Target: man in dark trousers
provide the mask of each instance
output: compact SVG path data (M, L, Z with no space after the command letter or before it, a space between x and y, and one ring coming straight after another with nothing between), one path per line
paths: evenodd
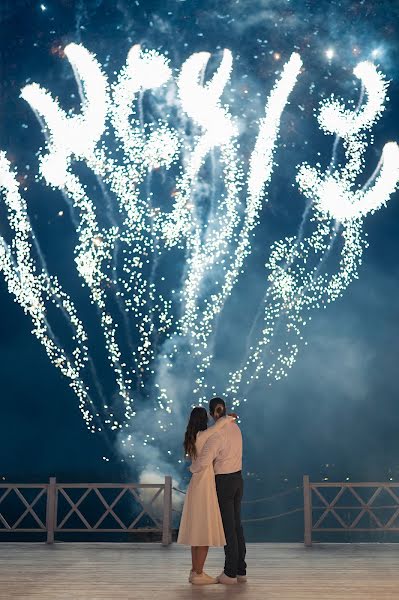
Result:
M242 437L241 430L235 422L213 434L206 443L195 463L195 468L191 467L191 472L197 472L213 463L215 475L217 493L226 540L225 553L225 564L224 571L218 578L218 582L226 585L246 582L246 564L245 560L246 548L241 519L241 502L243 494L242 463ZM226 415L226 407L223 399L216 397L210 401L209 410L212 417L216 421Z

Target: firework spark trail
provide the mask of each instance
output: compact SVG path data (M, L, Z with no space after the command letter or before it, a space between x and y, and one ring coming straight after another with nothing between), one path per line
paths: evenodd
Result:
M381 172L372 190L351 191L351 187L363 167L362 157L367 145L364 130L368 130L380 116L383 109L386 96L386 82L371 63L360 63L354 72L360 78L368 96L366 104L359 110L361 101L352 113L334 99L321 104L318 120L326 133L335 133L344 140L346 166L331 173L330 166L324 176L305 164L301 166L298 175L298 182L302 190L309 199L315 199L317 230L309 239L299 245L301 252L297 252L297 245L291 238L274 248L269 263L270 271L269 280L274 284L270 291L276 306L280 301L281 309L271 315L269 306L265 308L265 327L256 346L241 369L232 374L228 391L234 395L234 404L239 404L237 393L245 372L247 386L265 369L262 355L276 325L283 316L288 322L287 329L301 340L300 328L296 327L291 315L296 315L302 303L307 308L318 307L337 298L357 275L364 246L361 236L361 224L362 216L377 209L388 200L399 182L399 167L395 162L399 154L397 144L386 144L383 151L384 162ZM336 229L335 220L342 222L344 245L341 254L339 271L328 280L319 274L331 250ZM306 277L299 274L300 280L296 281L297 273L290 268L288 271L279 265L282 258L293 264L291 253L295 252L306 270L311 249L316 252L322 252L322 259L311 272L306 283ZM279 348L277 360L267 369L267 375L278 378L287 374L287 370L294 362L299 349L294 342L288 355ZM252 376L248 373L255 364Z
M217 217L217 210L221 208L215 204L216 198L216 178L218 174L216 166L216 150L213 146L208 153L211 165L210 183L206 184L203 177L194 179L191 189L191 197L187 201L190 205L192 224L192 228L197 232L198 238L202 238L202 249L212 242L212 235L219 236L219 229ZM189 115L182 108L181 98L168 91L166 104L159 99L157 106L158 112L170 112L171 107L177 109L178 114L174 116L174 127L178 130L181 140L181 160L183 168L188 169L191 158L198 142L202 135L201 125L197 120L191 121ZM179 335L167 340L159 347L158 370L160 374L156 386L160 391L158 399L159 404L163 403L167 396L167 387L163 381L171 376L170 370L173 366L173 362L177 360L180 353L185 353L187 358L192 352L186 348L195 348L195 338ZM178 305L175 317L181 324L184 318L186 306L184 290L193 270L192 264L196 265L197 273L202 267L198 263L198 257L201 261L201 256L193 252L193 244L185 243L183 238L183 243L179 244L180 251L184 252L183 269L180 280L180 286L182 302ZM207 219L200 215L201 204L205 196L209 201L208 215ZM198 75L200 89L205 87L205 74L206 66L205 61ZM207 341L208 348L213 346L218 322L216 322L215 327ZM197 289L192 292L197 297L203 293L202 286L203 281L199 281ZM179 181L177 181L174 197L178 196ZM195 356L199 357L201 353L195 350Z
M209 53L199 53L189 58L183 65L178 82L180 98L185 111L195 122L203 127L204 131L192 153L187 170L177 184L177 194L170 224L162 224L169 243L173 243L175 236L184 235L191 250L190 264L183 290L185 310L182 322L183 335L189 334L202 338L211 332L204 327L199 331L197 321L198 299L200 291L200 286L205 270L210 268L226 250L232 235L237 214L238 200L237 194L239 187L238 181L240 174L236 168L237 158L232 138L236 137L236 130L227 109L220 105L220 98L226 84L229 79L232 67L232 55L225 50L220 67L209 82L204 86L193 81L193 72L198 80L203 72L210 57ZM218 237L208 241L207 246L202 244L201 229L191 204L192 189L206 157L215 146L221 147L221 159L225 169L225 176L229 178L230 184L227 190L227 196L222 203L226 208Z
M171 217L160 224L168 244L174 244L182 235L187 249L187 268L181 294L184 310L181 320L181 334L194 347L196 356L200 357L209 342L212 329L198 317L199 303L204 277L227 254L237 218L239 201L238 194L240 185L241 169L237 168L238 160L236 149L233 140L236 135L236 129L227 108L220 105L220 98L230 76L232 65L232 57L230 52L224 51L221 64L211 79L204 86L204 74L210 55L206 53L199 53L190 57L183 65L178 81L179 95L184 111L203 131L199 136L187 162L187 168L177 182L175 202ZM207 226L204 235L200 218L194 200L197 189L200 170L206 159L216 147L220 147L220 152L224 178L228 183L225 196L218 207L217 218ZM178 351L179 347L176 343L170 359Z
M339 222L335 221L332 228L331 239L315 270L312 278L315 280L320 273L332 250L337 239L337 235L339 230ZM329 173L336 163L336 158L337 146L341 139L339 135L335 133L332 156L329 165L328 171ZM381 168L383 160L382 155L374 172L366 183L362 186L361 190L363 191L374 182ZM353 113L358 113L363 103L366 90L363 80L361 83L361 89L358 101ZM311 208L311 202L307 205ZM303 220L302 219L301 225L302 227ZM304 238L302 235L300 239Z
M265 311L265 306L270 297L273 301L273 286L271 285L267 290L259 307L249 333L247 337L245 354L238 371L242 371L246 366L253 348L250 344L257 324L262 315ZM339 225L335 223L332 231L330 235L330 239L325 249L324 249L317 265L313 272L308 285L305 289L313 286L321 272L333 248L337 237ZM271 343L273 338L277 336L278 331L287 320L291 329L296 330L289 322L290 316L282 312L278 317L274 323L270 317L265 319L269 322L267 343ZM298 259L298 255L290 255L290 262L286 262L281 270L287 271L295 262ZM245 394L248 395L251 386L255 384L255 379L246 382ZM303 239L302 238L295 237L294 246L296 250ZM293 344L290 351L296 356L297 352L296 344ZM285 353L287 354L289 344L286 343ZM263 344L265 352L267 344ZM295 332L299 335L299 330Z
M158 332L166 332L170 325L169 304L160 294L155 304L155 286L151 281L143 280L139 272L143 265L143 255L154 255L154 238L153 233L154 211L150 211L149 216L147 203L141 200L139 194L139 184L145 181L148 171L155 166L164 166L168 168L172 163L179 145L176 136L165 124L161 124L158 130L152 129L149 137L145 140L139 119L136 118L132 104L137 95L146 90L157 88L166 83L171 77L171 71L165 58L153 53L142 54L138 46L134 46L129 53L126 64L113 87L113 99L114 103L111 118L115 131L131 161L125 171L110 169L111 182L118 196L122 187L130 193L122 196L122 207L126 215L124 223L127 233L126 240L131 248L128 258L137 269L132 269L127 263L124 268L131 273L128 282L123 282L125 289L124 297L127 307L135 314L138 325L138 332L142 342L137 362L139 372L148 369L151 362L155 360L154 349L151 343L154 329L153 314L160 313L164 315L162 327L158 326ZM140 318L140 311L132 302L131 295L140 299L140 309L147 312L145 318Z
M266 186L268 185L273 169L273 159L279 130L281 115L288 101L288 97L294 86L302 66L302 62L298 54L294 53L284 68L280 79L274 87L268 99L265 110L265 117L261 119L259 132L250 161L248 184L248 197L244 221L238 237L233 263L226 275L222 290L213 300L213 305L205 311L204 320L210 320L215 313L220 310L227 296L230 292L237 278L244 261L250 250L250 236L258 221Z
M61 189L60 191L68 211L69 216L76 231L78 230L79 225L79 221L75 213L74 208L69 198L64 189ZM40 126L40 129L45 139L46 145L49 146L51 139L45 121L35 108L31 106L32 111L38 122ZM23 96L21 93L21 99Z
M249 354L252 349L251 342L253 336L258 322L264 312L264 307L270 296L270 287L268 287L262 299L259 303L258 308L246 339L244 355L240 367L242 369L248 359ZM311 211L312 203L309 199L305 204L305 208L302 214L301 220L295 240L294 244L297 249L304 236L305 228L308 222L308 216ZM282 268L286 271L292 266L296 258L296 253L291 253L287 259L287 260Z
M364 191L368 190L370 187L376 180L381 171L384 162L384 158L382 153L376 167L372 174L371 174L369 178L362 187L361 190Z
M73 43L64 50L81 86L82 108L78 115L67 114L49 92L34 84L25 87L22 94L43 121L48 134L46 153L40 157L40 172L47 184L66 193L77 217L76 267L98 312L106 350L125 415L114 416L102 400L100 410L96 408L86 379L91 358L85 332L73 304L55 279L45 275L45 262L39 275L31 252L31 231L24 202L16 192L16 180L4 159L0 161L0 174L11 227L15 234L15 246L0 245L0 264L10 291L34 323L34 332L44 346L51 361L69 380L90 431L99 417L103 428L130 434L122 440L132 453L133 383L140 380L159 391L153 408L161 413L158 423L166 441L173 438L173 421L180 417L172 405L178 386L171 358L174 354L189 374L194 373L194 392L200 396L208 384L206 378L212 364L220 314L252 251L251 243L271 176L281 117L302 66L301 58L294 52L270 93L250 161L246 202L243 208L244 177L235 123L228 107L220 102L232 68L232 54L226 50L214 75L205 84L204 75L209 53L194 54L184 63L176 80L166 58L158 53L133 46L114 83L110 85L95 57L84 48ZM351 112L333 98L322 104L318 119L322 129L343 139L346 162L345 167L323 172L302 163L296 182L307 199L314 200L312 221L316 226L310 237L298 239L305 226L304 213L297 237L274 243L268 263L270 299L261 336L243 368L231 376L228 390L235 401L242 381L250 383L264 373L267 379L280 379L296 359L303 329L309 318L303 313L338 298L357 274L365 243L362 237L363 217L386 203L399 181L399 147L393 143L385 144L381 167L362 189L353 190L356 177L362 172L367 130L381 114L386 96L385 80L370 63L361 63L354 72L365 85L368 99L358 114ZM163 117L146 123L139 105L145 91L165 89L176 84L183 119L190 119L194 124L189 141ZM121 225L99 228L97 207L86 188L72 170L74 162L83 160L115 201ZM151 183L153 169L160 168L166 172L172 165L180 168L172 210L163 212L152 204ZM167 297L163 284L158 284L157 259L166 256L175 247L186 260L181 288ZM64 308L76 333L71 357L52 337L54 333L47 320L46 301ZM128 366L124 360L118 324L110 308L114 292L131 320L139 341ZM336 221L341 222L343 243L337 272L328 277L321 275ZM263 353L283 317L287 339L285 348L278 348L272 364L264 365ZM208 213L204 223L203 198L205 166L211 172ZM111 126L115 134L116 150L108 147L104 138ZM144 447L154 438L144 432L143 421L139 417L138 423ZM221 200L215 203L216 175L220 175ZM116 248L120 248L120 264L114 262ZM191 394L185 381L184 399ZM214 157L219 156L220 166L217 170ZM16 262L11 261L11 252L16 251Z
M252 186L253 195L250 201L252 205L256 203L264 184L270 176L271 172L270 158L273 152L275 136L277 135L277 129L281 112L287 100L283 101L279 96L284 85L290 85L289 77L292 76L289 70L291 64L295 64L292 58L291 62L286 66L285 71L280 82L276 87L274 91L275 101L281 101L280 114L273 113L274 108L272 103L273 93L268 103L266 111L267 116L262 123L261 129L255 149L252 158L253 163L251 174L252 180L249 185ZM233 267L233 272L227 273L226 280L230 275L230 280L228 284L228 288L232 287L243 260L242 253L248 249L249 243L249 233L256 223L256 215L260 208L260 202L257 207L253 209L250 219L245 223L241 232L241 246L236 254L236 263ZM228 294L231 289L225 289L224 293L212 296L212 305L208 314L209 327L213 317L219 313ZM207 355L204 359L204 362L199 366L199 370L202 375L201 380L206 369L206 365L210 364L211 356ZM269 127L273 132L269 139L265 134ZM215 300L219 300L219 305L215 311ZM266 171L262 163L263 158L266 165ZM293 68L299 69L297 64ZM255 156L256 158L256 168L255 165Z
M329 166L328 168L329 172L333 171L336 165L337 157L337 153L339 144L342 138L339 134L335 134L334 139L332 154ZM363 103L365 92L365 87L363 81L361 84L361 89L359 97L358 102L354 111L356 114L359 110Z
M2 237L0 249L0 265L10 292L20 304L26 313L30 315L34 326L33 331L43 345L50 359L70 381L70 386L79 398L80 408L90 431L97 431L92 421L96 421L96 408L81 377L86 361L86 346L87 336L77 315L73 303L63 291L55 278L50 278L45 272L37 273L33 260L31 249L31 242L33 235L28 217L26 204L19 192L15 174L11 172L10 164L2 151L0 155L0 187L4 192L4 198L9 214L9 221L15 233L11 250ZM56 337L46 318L45 300L51 301L69 315L69 320L74 333L75 349L71 352L71 361L64 350L58 346Z
M101 178L97 172L93 172L95 178L100 189L105 202L107 216L110 222L112 227L117 227L118 224L114 216L114 206L110 196L102 178ZM70 63L74 77L74 80L77 86L80 100L83 107L86 102L86 96L83 85L81 76L78 70L73 62ZM45 125L42 118L35 112L35 113L45 132ZM45 141L49 142L48 137Z
M31 241L39 259L44 281L45 281L49 300L52 296L56 301L56 305L65 321L72 331L73 335L77 335L75 324L64 304L64 300L69 298L62 291L57 282L54 286L53 279L49 273L46 260L37 237L34 232L28 213L26 212L25 218L31 231ZM97 409L108 417L103 407L106 406L106 400L92 357L89 355L87 359L92 378L101 402ZM69 209L69 213L76 230L78 225L78 221L75 216L73 209L65 190L61 190L66 205ZM46 316L44 314L43 319L51 340L57 346L61 346L60 341L56 336ZM37 111L32 109L34 114L38 121L46 141L48 145L50 141L45 122ZM13 269L17 268L14 259L12 259ZM93 407L96 403L90 398L89 401ZM4 248L9 252L8 248L3 239ZM73 362L72 357L68 356L68 361ZM101 427L97 425L97 431L101 431ZM13 258L11 252L9 257ZM83 381L80 386L83 388ZM5 171L7 167L5 164Z
M110 415L103 407L107 407L107 401L92 357L88 354L88 364L93 380L94 385L98 394L100 401L99 410L105 410L108 419ZM60 190L66 206L67 206L69 215L76 231L78 231L79 225L79 220L75 212L73 204L65 189L63 188ZM39 241L33 231L33 243L41 263L42 270L44 271L49 281L51 280L44 255L41 249ZM47 129L46 122L35 108L31 106L33 112L39 124L47 145L49 146L52 141ZM81 82L76 71L77 70L73 70L75 76L75 80L78 84L81 101L84 102L85 98ZM68 313L64 310L62 302L59 302L59 308L67 324L71 325ZM104 187L100 178L97 175L96 178L100 186ZM124 317L124 311L122 311L122 317Z
M279 129L281 116L300 71L302 62L298 54L293 53L290 59L284 67L280 79L276 83L270 94L265 107L265 115L260 122L259 133L250 160L248 182L248 196L246 209L242 226L237 236L232 264L226 270L221 291L212 295L211 301L206 306L202 319L202 325L207 330L212 328L214 317L221 312L225 301L233 287L243 266L245 258L249 255L251 246L251 235L258 221L262 204L273 169L273 160ZM197 390L201 390L203 386L204 376L211 363L212 356L206 353L198 367Z
M151 241L150 248L152 256L150 273L148 278L150 288L154 289L156 284L156 276L160 264L161 248L158 238L156 234L154 218L154 208L152 200L152 190L153 171L150 167L145 177L145 197L148 205L149 221L149 225L151 236ZM157 308L155 305L156 300L154 296L150 295L148 300L149 326L151 334L152 361L159 355L160 350L159 345L161 342L158 329L155 322L154 316L157 316ZM141 130L145 131L146 128L143 103L145 90L140 90L137 103L138 109L138 120ZM145 385L142 380L141 385L144 390ZM154 126L154 121L152 118L151 126Z
M88 52L72 44L66 48L65 52L82 83L85 100L81 115L68 117L49 93L34 84L25 87L22 92L22 96L32 106L45 122L50 135L49 153L41 159L41 171L47 182L55 187L64 189L79 212L80 224L77 230L79 241L76 258L77 269L90 290L92 302L98 307L110 363L113 367L120 393L124 400L127 410L131 412L129 393L120 359L120 351L116 341L115 325L110 314L106 312L106 295L101 286L105 276L98 267L105 260L110 258L110 252L116 232L111 228L103 244L97 245L93 242L104 237L97 223L95 208L77 177L67 171L72 155L85 157L88 165L96 172L96 164L92 157L92 150L104 131L108 100L107 93L107 84L99 66ZM120 423L114 422L114 426L119 427Z
M270 288L268 288L259 304L258 308L246 339L245 350L240 369L242 369L246 363L251 350L251 341L258 322L265 310L265 305L270 296ZM338 228L336 223L331 233L331 239L321 257L313 275L312 282L321 272L323 266L331 253L337 238ZM308 216L311 211L313 201L307 198L294 244L297 249L304 236L305 228L308 223ZM336 133L334 139L331 156L328 168L329 173L333 171L336 163L338 145L342 138ZM383 160L381 155L378 165L369 179L361 189L365 191L375 180L381 168ZM285 271L292 267L297 257L296 253L292 252L289 256L289 260L281 267ZM364 83L362 82L359 98L354 113L358 112L363 103L365 91ZM280 317L276 324L276 328L272 336L273 337L281 323L283 317Z
M130 325L120 298L120 289L118 279L114 282L116 293L115 299L122 319L124 324L124 331L129 349L133 358L135 357L135 350L133 340L130 331ZM113 227L117 227L117 223L114 217L112 201L101 177L97 173L93 173L96 179L105 201L107 215ZM80 0L77 7L76 14L76 21L75 30L76 38L80 44L82 40L81 31L81 24L84 16L87 20L87 12L83 2ZM103 405L107 406L107 402L96 371L94 362L89 354L89 362L93 377L94 383ZM72 62L71 65L82 106L86 100L81 79L79 73ZM118 258L118 241L116 238L112 253L112 261L113 271L116 271ZM68 195L62 190L63 195L74 221L76 219L72 204L69 201ZM40 122L43 122L39 115L34 111ZM75 228L77 231L78 221L75 221ZM107 417L109 420L110 416L108 413Z

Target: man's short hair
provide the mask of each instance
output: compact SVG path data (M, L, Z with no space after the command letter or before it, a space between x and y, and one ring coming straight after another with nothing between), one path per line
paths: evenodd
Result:
M226 411L226 406L225 402L222 398L218 397L215 397L210 400L209 405L209 410L211 415L214 415L216 407L219 405L223 405L223 411L224 415Z

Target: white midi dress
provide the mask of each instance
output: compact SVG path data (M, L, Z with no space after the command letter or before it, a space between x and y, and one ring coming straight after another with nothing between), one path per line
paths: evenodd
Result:
M224 546L226 542L216 490L214 469L212 464L202 470L193 474L186 495L181 520L177 543L190 546ZM196 444L197 456L199 456L204 445L211 435L215 435L222 428L235 420L231 417L219 419L215 425L197 434Z

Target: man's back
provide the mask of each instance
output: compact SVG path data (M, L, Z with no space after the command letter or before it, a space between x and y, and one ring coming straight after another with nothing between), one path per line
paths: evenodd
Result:
M243 448L241 431L236 423L232 423L222 429L217 435L220 436L220 444L219 451L214 462L214 471L216 475L221 474L235 473L242 470L242 446Z

